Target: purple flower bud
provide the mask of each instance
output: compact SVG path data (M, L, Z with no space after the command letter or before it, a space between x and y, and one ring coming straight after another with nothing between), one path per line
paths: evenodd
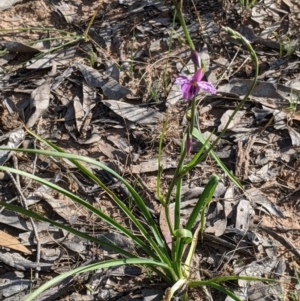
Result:
M193 50L192 52L191 50L191 56L190 54L191 59L195 66L197 66L199 69L201 66L201 59L200 55L197 51Z

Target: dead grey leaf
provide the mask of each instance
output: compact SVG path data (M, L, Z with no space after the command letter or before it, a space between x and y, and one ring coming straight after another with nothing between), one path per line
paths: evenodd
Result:
M273 114L274 118L274 127L277 129L283 129L287 128L287 124L286 120L287 118L287 114L283 111L278 110L276 109Z
M284 246L291 252L299 259L300 257L300 250L291 242L287 239L280 235L275 231L271 230L273 229L265 226L263 226L259 225L259 228L267 233L275 239L281 244Z
M92 144L97 142L100 141L101 137L98 133L92 133L90 137L86 139L83 139L79 137L78 139L77 137L77 142L83 145Z
M69 224L73 224L77 219L80 216L85 216L85 212L74 204L75 203L67 198L64 198L56 199L50 195L45 193L42 193L42 197L53 209L56 213L66 220Z
M114 62L110 60L106 60L105 63L105 67L106 69L104 73L105 75L110 77L116 80L117 81L119 81L120 71L118 67Z
M128 238L118 233L107 233L103 234L97 235L97 238L106 242L115 244L116 245L121 248L126 249L124 250L130 251L134 250L134 244L131 239ZM104 250L111 251L111 250L104 246L101 246Z
M271 24L271 25L267 27L260 33L259 37L263 38L264 39L271 38L274 34L274 33L277 29L281 27L282 21L280 20L279 22L275 22ZM261 8L257 9L260 10L260 9Z
M251 203L247 200L243 199L239 201L237 208L236 219L236 223L235 227L240 230L246 233L247 232L249 228L249 224L252 216L254 215L254 211L250 204Z
M1 296L4 297L9 297L13 295L18 294L23 291L28 289L31 284L31 280L27 279L25 279L25 276L23 272L17 271L13 271L2 274L0 280L0 286Z
M53 6L57 12L58 11L62 14L65 19L67 23L72 23L77 16L78 16L77 14L76 7L71 5L71 3L67 3L63 1L60 1L57 5L53 5Z
M233 112L233 110L227 110L222 116L220 120L221 122L221 123L218 128L218 131L221 132L225 127L229 119ZM245 113L242 111L238 111L231 122L230 123L228 127L228 129L232 129L233 128L239 123L241 119L244 115Z
M255 35L252 29L243 25L241 25L240 28L240 33L249 41L254 44L258 44L263 45L270 48L278 50L282 47L279 43L280 42L274 41L272 40L267 38L263 38L259 36Z
M267 116L274 113L274 109L270 108L267 107L263 105L262 108L263 109L255 107L250 110L254 113L254 114L257 121L260 121L266 118L266 116Z
M262 23L264 19L267 15L266 11L261 7L253 6L253 8L251 10L251 19L258 23L258 24L262 24Z
M108 275L116 277L135 276L138 276L142 274L142 269L139 267L131 265L122 265L124 266L119 266L111 268Z
M300 151L295 149L294 147L287 147L280 150L280 153L278 157L282 158L280 159L288 163L294 160L300 156Z
M155 124L163 120L164 115L151 108L144 108L133 105L127 103L114 100L108 100L103 102L108 107L121 117L126 119L132 122L140 124Z
M70 77L73 73L75 70L75 65L68 67L62 74L58 76L54 79L53 83L51 83L51 90L55 89L60 86L60 85L65 79Z
M57 66L70 64L70 62L74 57L75 53L77 49L76 46L72 46L74 47L71 47L60 49L52 53L47 54L42 56L39 58L32 59L31 62L27 63L26 66L27 69L39 69L48 68L52 66L52 61L56 62Z
M250 88L252 84L252 80L231 79L230 82L224 85L220 85L218 88L218 92L220 92L231 93L241 97L245 96L247 92ZM273 84L268 83L267 86L265 82L259 82L258 86L258 95L253 90L252 95L256 96L265 97L269 97L271 98L280 100L281 98L276 91ZM265 93L260 93L260 91L262 91ZM268 89L262 89L265 88L268 87ZM259 86L260 84L261 86L260 88Z
M54 261L58 259L61 255L62 251L61 249L57 247L58 248L50 248L52 249L46 248L41 248L41 259L42 259L46 262L50 263L54 263Z
M30 128L31 127L35 124L38 119L43 113L43 112L47 110L49 105L50 99L50 86L48 81L46 81L46 82L34 90L31 94L31 101L30 106L31 108L35 108L35 110L31 116L29 118L26 124L26 126Z
M95 89L92 88L84 83L83 83L82 87L83 97L83 102L82 104L83 110L85 113L85 115L86 117L95 106L97 97Z
M13 41L8 41L10 42L6 42L5 45L6 49L10 52L21 53L39 53L40 51L40 50L33 47L28 46L22 43Z
M143 301L158 301L163 300L164 292L163 290L157 289L142 289Z
M141 161L139 165L134 165L130 167L130 171L133 173L139 173L137 174L148 172L158 171L158 165L157 158L153 158L146 161L142 162ZM177 167L177 162L173 161L170 161L169 158L166 157L162 157L161 164L164 170Z
M131 152L133 149L133 148L130 144L129 140L128 139L123 137L119 135L110 135L106 138L110 141L117 147L121 150L127 153Z
M40 267L42 271L50 271L52 264L44 263L40 262L40 263L33 262L24 258L20 254L11 252L6 252L2 251L1 253L0 251L0 261L12 267L22 271L33 269Z
M232 217L233 209L237 203L237 201L235 198L235 187L232 185L231 187L230 185L225 193L224 198L224 208L225 216L228 220L229 219Z
M274 178L278 175L278 170L277 172L275 168L272 168L272 162L269 162L260 169L253 174L249 175L248 178L251 182L256 183L262 182L265 181L269 181Z
M124 97L131 92L131 91L123 86L122 86L115 80L99 73L98 71L91 67L86 66L82 64L77 65L83 75L85 79L88 84L95 88L101 88L104 95L109 98L118 100Z
M0 219L2 224L10 225L10 226L18 229L27 231L30 230L32 231L32 225L29 220L25 220L22 218L17 214L15 212L11 211L4 210L0 215ZM48 223L44 222L35 222L36 227L38 232L39 232L47 230L52 231L53 229Z
M290 127L288 127L288 131L291 138L292 144L293 146L298 147L300 146L300 133L295 130L294 128Z
M7 53L1 56L0 59L0 66L2 66L6 64L12 60L17 56L17 53L13 53L7 52ZM0 88L4 87L3 86L3 83L1 83Z
M255 160L255 164L260 165L264 165L271 161L274 161L280 157L280 153L276 152L274 149L268 149L266 148L265 150L258 154L258 155Z
M81 294L74 292L69 296L69 300L72 301L94 301L94 295L90 294L92 295L89 295ZM101 296L103 297L102 293ZM90 288L90 285L89 286Z
M186 185L182 187L182 200L184 201L196 198L200 196L203 192L204 191L204 187L189 187L189 185Z
M6 145L2 145L3 147L12 148L17 148L25 138L25 133L23 129L22 128L18 128L20 129L13 130L0 137L0 141L2 141L8 139L8 141ZM0 151L0 164L3 165L8 158L9 155L9 151L1 150Z
M126 161L128 165L128 156L121 150L119 150L115 148L109 144L105 142L100 140L98 143L98 147L101 152L110 159L115 160L117 160L124 164Z
M219 202L215 202L210 204L208 210L206 220L206 224L205 233L212 233L216 235L214 236L220 236L225 233L224 232L226 228L227 222L223 205Z
M80 239L77 237L73 236L70 238L69 236L61 242L61 244L69 249L74 252L80 253L84 253L86 250L86 244L85 246L84 241L81 237Z
M85 113L83 109L83 107L79 99L79 97L75 96L73 100L74 111L75 113L75 117L77 129L80 134L82 126L82 125L84 121Z
M253 208L256 209L261 210L274 215L280 218L284 218L285 217L278 207L274 204L256 188L252 188L250 189L249 189L245 192L247 197L248 197Z
M0 5L0 11L1 11L11 8L14 4L24 1L22 0L1 0Z

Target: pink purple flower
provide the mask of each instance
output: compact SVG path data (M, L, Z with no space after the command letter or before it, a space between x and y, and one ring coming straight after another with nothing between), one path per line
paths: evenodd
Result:
M205 92L215 94L217 91L214 86L210 83L202 80L204 73L203 75L202 69L198 69L192 77L182 76L177 76L175 83L181 86L181 88L183 99L187 100L191 100L192 99L202 90Z

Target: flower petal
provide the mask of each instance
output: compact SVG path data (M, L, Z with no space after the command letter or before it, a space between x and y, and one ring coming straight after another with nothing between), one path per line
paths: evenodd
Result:
M193 76L192 80L197 81L195 82L199 83L203 77L203 73L201 68L197 70Z
M190 82L190 79L188 77L184 76L177 76L175 82L176 84L181 85L185 84Z
M183 84L181 87L181 90L183 99L187 99L186 100L190 99L190 95L191 85L190 83L185 83L187 84Z
M205 92L213 94L216 94L217 92L217 91L214 86L210 83L205 81L201 81L197 83L197 86L202 90Z
M190 85L185 85L185 87L182 87L183 97L186 100L190 100L194 98L199 92L200 91L200 87L194 85L188 84Z

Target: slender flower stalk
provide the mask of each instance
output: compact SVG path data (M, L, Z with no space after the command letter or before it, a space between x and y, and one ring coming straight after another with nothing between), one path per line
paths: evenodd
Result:
M189 46L192 50L195 50L195 47L193 42L191 38L187 27L186 24L185 20L183 16L182 9L182 0L172 0L173 3L176 10L176 12L184 33L184 35Z

